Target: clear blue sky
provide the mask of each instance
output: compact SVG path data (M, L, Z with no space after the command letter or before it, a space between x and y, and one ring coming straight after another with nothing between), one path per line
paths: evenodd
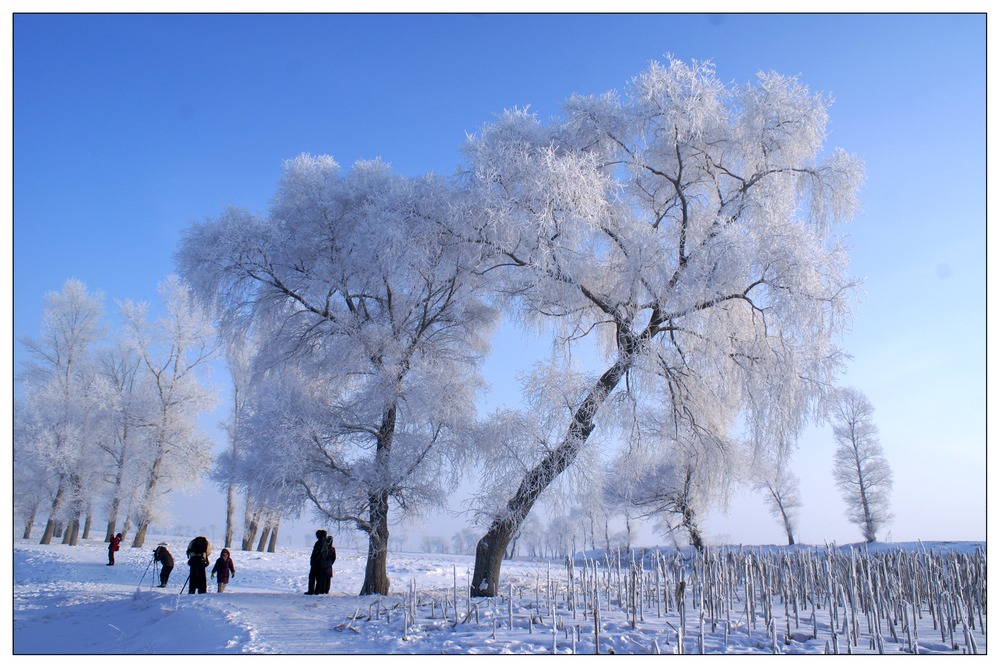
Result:
M528 105L543 117L554 115L567 95L616 89L667 52L683 60L713 60L722 80L749 82L760 69L798 75L813 89L834 95L828 144L862 155L868 170L863 213L852 225L852 273L865 278L865 296L845 345L854 357L844 382L865 391L875 407L883 447L896 475L892 540L986 539L986 15L562 15L21 15L13 15L13 363L24 359L18 337L37 334L44 295L72 276L113 299L155 300L156 284L172 271L179 231L190 222L216 216L229 204L263 212L280 174L281 161L303 152L329 154L347 167L356 160L380 156L402 174L449 173L459 164L462 140L507 107ZM855 542L861 535L846 520L830 474L833 443L827 428L804 437L794 463L804 489L799 538L806 542ZM736 542L782 542L783 534L754 498L738 498L729 515L707 520L706 533ZM518 347L501 341L489 369L501 389L511 384L500 372L517 365L504 357Z

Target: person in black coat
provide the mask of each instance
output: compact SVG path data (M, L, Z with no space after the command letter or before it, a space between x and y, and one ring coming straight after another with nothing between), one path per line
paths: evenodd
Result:
M333 566L336 559L336 551L333 542L333 537L327 534L327 548L323 555L324 560L322 577L317 584L318 593L328 594L330 591L333 573Z
M186 553L190 570L188 594L207 593L207 582L206 569L210 562L208 558L212 550L206 538L198 536L189 543Z
M165 543L161 543L153 552L153 560L161 564L160 579L159 587L165 588L168 582L170 574L174 566L174 561L172 556L168 550Z
M325 554L328 548L327 533L323 528L316 531L317 540L314 545L310 559L310 568L307 595L321 594L320 587L325 572L326 562Z

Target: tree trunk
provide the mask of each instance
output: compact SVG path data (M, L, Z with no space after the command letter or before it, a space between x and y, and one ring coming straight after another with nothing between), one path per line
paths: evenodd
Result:
M257 552L263 552L267 542L267 540L271 531L271 526L268 522L264 527L257 545Z
M143 546L146 534L149 524L149 520L142 520L139 525L133 542L132 547L136 548L140 548Z
M484 536L477 545L473 577L470 587L473 597L496 596L498 592L500 569L507 546L519 528L538 497L556 477L572 464L595 427L593 419L599 409L632 364L628 355L623 354L601 377L578 407L566 434L558 447L553 450L535 467L526 474L514 496L508 500L505 515L495 519Z
M364 581L360 592L361 596L374 594L387 595L389 591L390 582L386 571L389 536L388 519L388 494L384 491L369 497L369 512L370 522L368 554Z
M224 547L231 548L235 530L234 526L235 512L235 489L234 484L230 483L227 490L226 528L224 542Z
M388 516L389 512L389 493L383 488L377 488L369 492L369 545L365 576L360 595L378 594L388 595L390 583L386 569L389 538ZM387 471L391 462L391 455L397 417L397 406L391 405L385 409L376 442L376 463L380 470Z
M251 551L258 529L258 524L260 517L259 512L254 509L252 500L248 497L246 505L244 520L244 534L241 549L245 551Z
M267 551L270 553L274 553L276 549L276 544L278 532L279 520L276 519L273 524L268 545Z
M787 536L788 541L788 545L795 545L791 520L783 504L779 503L779 506Z
M699 552L703 552L705 547L703 538L700 529L694 519L694 512L687 509L684 513L684 525L688 532L690 542L695 549Z
M106 531L105 542L110 542L111 538L115 536L118 515L120 511L121 503L121 499L117 492L112 499Z
M24 540L29 540L31 535L36 516L37 506L33 506L26 514L24 521L24 531L22 536Z
M92 511L88 510L86 514L82 537L83 540L88 540L89 538L91 528L93 519Z
M47 545L51 543L52 538L56 535L57 525L57 519L58 513L61 507L64 495L64 487L61 480L56 494L52 502L50 515L41 539L40 544Z
M858 449L859 445L855 442L853 448L859 492L859 496L863 513L864 523L862 530L866 542L873 543L876 539L874 521L872 515L872 511L869 503L866 483Z
M80 518L77 516L68 522L64 535L63 544L73 546L77 546L80 532Z

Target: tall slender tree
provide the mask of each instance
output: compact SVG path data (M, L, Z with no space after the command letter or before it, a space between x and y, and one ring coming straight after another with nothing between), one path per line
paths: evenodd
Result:
M831 422L837 446L835 451L833 472L835 482L847 506L847 518L859 527L866 542L874 542L877 538L877 533L893 518L890 510L893 481L892 471L878 439L878 429L874 421L874 408L866 396L856 388L844 388L836 394L831 410Z
M116 346L101 351L97 357L98 386L103 405L97 442L103 453L105 477L108 493L105 541L109 541L118 531L118 521L123 511L130 507L136 493L136 485L140 477L139 464L143 441L149 434L151 389L141 372L142 359L126 340L119 339Z
M170 276L159 286L165 314L154 321L149 318L149 304L126 301L121 306L128 333L142 363L142 370L153 387L152 412L149 418L151 432L143 461L145 475L133 511L137 525L133 547L142 547L150 524L164 511L165 494L174 489L190 488L208 471L213 443L201 430L197 420L215 406L217 398L212 388L206 385L204 375L210 362L216 357L218 346L213 329L203 310L192 302L188 287L175 276Z
M849 319L853 282L846 274L846 253L833 235L831 224L852 216L863 169L855 157L823 147L829 97L814 93L796 79L768 72L744 87L723 84L710 64L655 63L628 85L625 95L575 96L566 103L564 116L546 125L524 110L509 111L468 141L465 181L467 223L455 236L481 249L510 311L532 326L551 326L567 345L597 336L604 343L605 361L576 400L560 441L528 470L488 527L477 549L473 595L496 595L504 549L542 492L577 460L602 420L609 426L608 399L616 394L658 396L661 410L677 431L709 434L703 443L722 442L740 419L749 426L748 443L766 450L815 414L817 403L835 379L843 358L835 340Z

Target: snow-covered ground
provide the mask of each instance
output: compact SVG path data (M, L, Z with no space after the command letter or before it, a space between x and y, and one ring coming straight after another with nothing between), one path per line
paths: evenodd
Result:
M792 602L791 610L780 596L745 606L745 584L722 579L732 591L722 597L716 584L699 587L676 553L643 570L612 568L578 560L571 573L563 561L507 561L502 569L501 596L491 599L468 599L472 556L404 553L389 554L390 596L358 596L365 567L365 552L340 547L330 595L306 596L309 551L304 548L279 548L276 553L232 551L237 574L222 595L210 579L207 595L187 595L182 586L188 573L182 557L188 538L150 536L144 548L122 547L112 568L106 565L106 543L91 540L74 547L13 540L13 653L17 655L62 654L407 654L596 653L638 654L655 653L877 653L986 653L985 610L971 612L972 624L938 625L943 603L958 601L957 591L936 595L938 608L897 606L899 619L876 619L882 641L869 632L873 621L845 602L832 619L830 608ZM947 556L985 554L985 543L934 543L880 546L883 551L936 556L946 568L976 569ZM166 588L154 587L153 547L165 539L178 563ZM763 549L787 567L798 555L813 554L819 564L827 548ZM677 605L669 605L682 578L687 578L683 620ZM760 562L760 582L780 582L778 570ZM731 563L750 572L755 561L741 552ZM594 624L594 599L583 592L597 592L597 629ZM900 570L911 568L899 559Z

